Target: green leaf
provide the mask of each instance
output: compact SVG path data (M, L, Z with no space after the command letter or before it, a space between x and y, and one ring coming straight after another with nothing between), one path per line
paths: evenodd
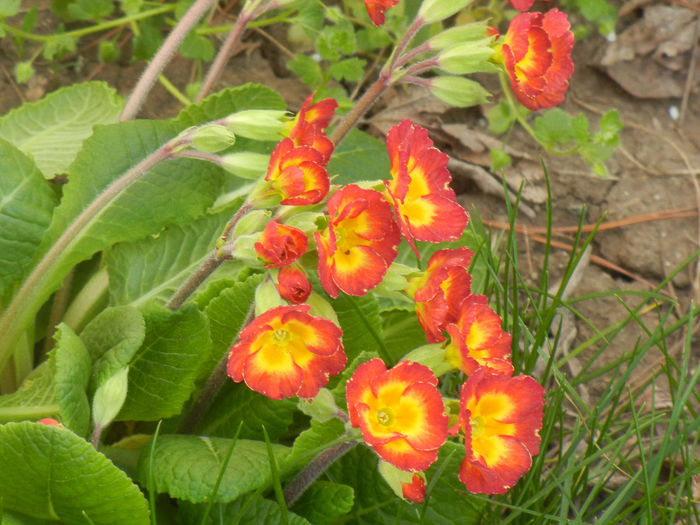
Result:
M332 301L332 305L337 314L343 334L342 340L349 363L362 351L379 351L379 341L382 341L382 322L379 313L379 306L375 295L367 295L360 297L352 297L342 294L336 300ZM393 364L387 363L387 367Z
M185 226L170 226L156 237L149 237L133 242L116 244L104 257L109 276L110 300L112 304L128 304L139 307L154 299L164 300L170 297L184 280L191 274L212 251L217 240L231 216L229 211L216 215L207 215Z
M185 57L190 59L197 60L211 61L213 59L215 52L214 46L209 39L204 36L200 35L193 31L191 31L185 38L179 48L179 52Z
M361 80L364 74L366 64L365 60L353 57L332 64L329 71L334 80L341 81L345 80L351 82L356 82Z
M488 124L489 131L498 134L506 133L512 126L516 119L516 115L511 106L506 100L501 99L498 103L490 108L487 114Z
M341 56L354 54L356 47L354 33L352 24L346 20L332 26L327 26L322 29L316 41L316 47L319 54L323 59L333 62L340 60Z
M19 12L21 0L2 0L0 3L0 17L10 17L15 15Z
M506 153L504 149L498 148L493 148L490 150L491 166L491 170L495 172L503 169L510 165L512 161L511 157Z
M56 399L58 403L61 423L78 435L84 437L88 434L90 425L90 407L86 391L89 383L92 361L88 352L81 340L70 327L62 323L58 326L54 337L56 344L52 352L51 358L55 374L55 387Z
M304 84L311 86L317 86L321 81L322 73L320 65L312 58L308 56L300 54L295 54L295 58L288 61L286 66L291 72L295 73Z
M0 423L25 419L37 420L43 417L56 417L59 413L59 407L56 401L55 390L55 375L52 363L47 360L34 369L27 377L16 392L0 396Z
M135 35L133 39L132 56L132 60L150 60L160 47L163 41L163 35L161 30L163 23L162 17L158 16L139 21L139 25L140 33Z
M149 467L152 444L143 450L139 467L139 478L143 480L152 479L156 492L168 494L172 497L195 503L208 501L227 452L231 444L231 440L222 438L178 435L165 435L158 437L152 459L153 471L149 473ZM266 444L262 442L242 439L237 439L231 459L224 472L221 484L215 498L214 502L229 502L250 491L267 487L271 484L271 477ZM273 452L278 464L283 465L290 448L272 444Z
M92 134L94 125L116 123L122 107L122 101L114 89L103 82L80 83L56 90L37 102L23 104L0 119L0 137L10 142L22 151L33 157L38 167L47 179L58 173L65 173L81 148L85 140Z
M56 58L61 58L68 54L76 51L77 47L77 39L67 34L56 33L50 37L43 49L42 55L45 59L50 61Z
M104 40L99 43L98 54L100 61L105 62L114 62L119 58L120 54L120 50L117 46L114 41L108 40Z
M410 351L426 343L426 338L425 333L418 321L415 310L394 309L382 312L383 326L383 340L386 347L389 351L392 358L397 362L406 354Z
M328 444L335 441L345 434L346 431L344 423L338 418L333 418L323 422L312 419L309 428L301 433L295 440L287 462L291 465L303 466L326 448Z
M146 326L142 314L135 308L128 306L119 306L105 309L92 320L83 330L80 335L94 363L90 390L93 392L107 380L130 363L132 359L144 341L146 333Z
M265 498L256 492L237 499L229 503L223 503L215 505L206 524L213 525L220 523L233 523L261 525L309 525L309 521L298 515L288 511L286 515L287 521L283 519L281 507L277 503ZM197 505L181 501L178 506L179 511L178 518L182 518L184 523L201 523L204 508L202 504Z
M350 511L354 502L354 490L350 486L322 480L314 483L308 488L297 502L293 506L294 511L308 519L311 523L318 524L324 524L332 522Z
M609 146L616 146L619 142L619 133L623 127L617 110L613 109L608 111L601 117L600 124L600 131L598 135L605 144Z
M39 244L50 222L56 199L53 193L34 163L15 147L4 140L0 139L0 213L0 298L4 297L14 284L24 277L29 267Z
M276 440L285 433L293 423L296 411L296 401L289 399L279 400L273 400L251 390L244 384L235 384L232 380L228 379L197 427L197 433L212 436L230 437L234 435L240 423L243 423L240 434L242 438L263 440L262 426L264 425L271 440Z
M33 517L69 523L113 524L117 523L150 524L147 502L138 487L120 470L88 443L67 429L28 422L0 425L0 463L3 467L0 471L0 498L4 508L23 513Z
M35 70L31 62L25 61L15 63L14 73L15 81L19 84L25 84L34 76Z
M386 179L390 176L390 164L385 143L360 130L353 129L336 148L327 168L335 183L343 185L360 181Z
M144 343L132 360L129 371L129 379L127 399L117 419L153 421L178 414L194 389L194 382L197 376L202 355L207 355L211 345L207 319L194 305L188 304L174 312L163 307L153 306L145 312L146 332Z

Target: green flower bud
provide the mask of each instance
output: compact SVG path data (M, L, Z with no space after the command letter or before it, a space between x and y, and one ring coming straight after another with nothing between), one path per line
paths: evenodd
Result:
M456 13L471 3L474 0L424 0L418 13L418 15L425 23L429 24L443 20Z
M307 299L306 304L311 305L310 314L312 315L319 316L329 320L338 326L340 326L337 315L331 304L313 290Z
M317 221L319 217L323 216L323 214L318 212L304 211L306 212L301 212L290 215L284 219L284 223L288 225L299 229L308 234L317 231Z
M235 238L261 232L273 216L270 210L252 210L245 214L237 223L233 231L233 237Z
M486 38L479 41L461 43L450 47L441 52L438 56L438 66L445 71L457 75L489 71L497 72L499 68L488 60L495 51L489 46L491 38Z
M270 156L258 153L250 152L237 152L222 156L220 159L220 164L225 171L243 179L257 179L265 174L269 163Z
M98 387L93 398L92 408L94 425L99 428L103 428L113 421L121 409L126 399L128 384L128 365L106 380L102 385Z
M300 398L298 404L298 408L305 414L321 422L327 421L336 415L340 411L336 404L332 392L326 388L321 388L316 396L311 399Z
M194 148L207 153L215 153L226 149L234 144L236 138L233 132L224 126L217 124L209 124L193 129L190 140Z
M488 25L484 22L475 22L467 24L459 25L443 31L430 39L428 43L432 50L440 50L455 45L482 39L487 35Z
M402 358L402 360L417 362L426 366L432 370L436 377L440 376L455 369L446 359L446 352L441 343L434 343L421 346L411 351Z
M266 279L257 286L255 293L255 317L261 315L269 310L280 306L284 306L288 304L279 294L273 282L269 279Z
M429 89L435 97L451 105L458 107L468 107L487 102L490 93L478 83L472 80L463 77L451 76L440 76L430 79Z
M228 244L224 249L233 259L241 262L253 268L263 268L263 263L258 257L257 253L254 247L259 240L260 236L259 232L250 234L237 236L232 244Z
M222 122L237 135L257 140L279 141L281 137L281 132L287 128L287 123L281 121L287 111L277 110L246 110L227 116Z
M399 263L393 262L388 269L383 280L375 289L378 294L406 301L413 301L402 292L409 286L408 279L410 275L419 272L416 268L411 267Z

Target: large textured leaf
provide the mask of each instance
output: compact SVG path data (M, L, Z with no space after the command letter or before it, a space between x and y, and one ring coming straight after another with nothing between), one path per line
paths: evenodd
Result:
M383 341L394 362L398 362L405 354L414 349L427 343L425 333L418 321L417 316L414 310L395 309L382 312L382 316L384 327L383 331L384 337Z
M201 359L209 353L211 345L207 319L194 305L186 305L175 313L163 307L154 306L144 313L146 324L146 336L143 344L132 360L129 371L127 399L117 418L119 420L142 420L151 421L169 417L179 413L184 403L191 395Z
M353 360L361 351L379 351L382 338L382 323L379 312L379 306L376 299L372 294L361 297L352 297L342 294L332 304L338 316L339 323L343 331L343 343L349 362Z
M226 223L230 220L231 214L227 212L212 216L208 215L188 225L169 227L155 238L151 237L128 243L117 244L106 255L106 263L109 275L110 299L112 304L128 304L139 307L153 299L165 299L170 297L181 283L188 277L211 252Z
M345 485L322 480L314 483L309 487L295 504L292 510L305 517L312 523L316 525L322 525L332 522L350 511L354 502L354 491L352 487Z
M168 493L172 497L196 503L207 501L211 495L217 478L232 442L231 439L208 437L177 435L166 435L158 437L151 459L152 447L148 447L142 452L139 470L141 483L146 484L149 479L149 466L152 462L153 469L150 478L156 491ZM238 439L222 479L215 501L220 502L232 501L244 493L268 486L272 480L267 449L265 442ZM280 445L271 445L278 465L283 463L289 449Z
M55 386L56 398L59 405L61 423L80 436L84 437L88 434L90 422L90 407L86 392L89 382L92 362L89 354L80 338L66 324L60 324L55 335L56 345L52 351L52 357L55 373Z
M339 184L348 184L360 181L386 179L390 177L390 164L385 144L373 137L357 129L353 129L339 145L335 151L328 165L328 171L331 176L338 176L332 180Z
M0 499L4 507L33 517L70 523L85 523L104 524L127 523L136 525L150 523L147 502L136 485L120 470L88 443L67 429L47 426L37 423L23 422L19 423L9 423L0 427Z
M258 494L252 493L229 503L214 504L206 525L215 525L223 523L233 523L257 525L309 525L309 521L288 510L285 521L279 504ZM202 518L205 508L205 504L192 504L185 502L180 502L178 516L185 523L197 524L202 523Z
M291 453L288 460L290 465L299 467L304 465L327 447L345 434L345 424L335 417L324 422L312 419L310 427L299 435L294 442Z
M25 104L11 111L0 120L0 137L12 143L22 151L33 157L38 167L47 179L58 173L65 173L81 147L84 140L92 134L93 126L97 124L109 124L117 122L123 102L114 89L103 82L91 82L62 88L33 103Z
M484 503L477 499L470 497L457 475L460 464L464 457L464 446L456 443L448 442L441 449L438 460L427 472L428 486L433 482L433 476L440 476L429 494L428 509L421 522L418 506L404 502L390 489L377 470L377 455L363 446L357 447L344 456L328 470L335 481L352 486L355 490L355 503L352 513L353 523L382 525L386 523L414 524L427 523L438 525L451 525L455 523L467 525L480 523L481 513ZM369 513L365 509L373 509Z
M56 417L60 411L55 394L55 375L52 363L48 360L41 364L30 373L16 392L0 396L0 423L25 419L37 420L44 417Z
M103 382L128 365L135 354L142 344L146 334L146 328L143 316L137 309L129 306L121 306L108 308L100 312L83 330L80 335L94 363L90 390L94 392Z
M221 179L221 170L213 165L189 159L170 160L160 164L100 208L100 212L84 223L75 221L87 207L96 202L107 187L129 169L163 144L179 130L177 126L167 123L150 121L136 121L96 128L71 166L69 183L65 187L61 203L56 209L50 226L38 250L43 256L32 270L0 319L0 331L4 336L0 342L0 370L8 357L11 349L42 304L59 285L73 266L117 242L136 239L158 232L168 223L185 224L203 214L217 194ZM46 252L54 246L63 247L62 251L46 258ZM67 227L72 224L70 237L64 234Z
M236 384L228 380L197 427L198 433L214 436L229 437L234 435L242 422L240 437L245 438L263 440L264 436L262 430L263 424L272 442L289 429L292 423L296 412L296 402L290 399L280 400L272 400L251 390L244 384Z
M49 186L31 160L14 146L0 138L0 300L25 275L38 246L50 222L56 199Z

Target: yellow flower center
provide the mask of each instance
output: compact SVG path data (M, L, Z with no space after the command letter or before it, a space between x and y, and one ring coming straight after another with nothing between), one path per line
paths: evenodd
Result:
M280 328L281 329L276 329L273 333L273 341L279 345L286 345L290 339L290 335L288 331Z
M377 420L380 424L384 426L388 426L392 424L394 420L394 416L391 410L387 408L383 408L378 411L376 416Z

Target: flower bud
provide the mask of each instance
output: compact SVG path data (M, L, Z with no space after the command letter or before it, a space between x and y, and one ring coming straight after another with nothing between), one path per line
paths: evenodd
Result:
M451 105L458 107L467 107L485 103L490 95L488 91L475 81L463 77L451 76L440 76L430 79L429 89L435 97Z
M255 316L257 317L268 311L281 306L286 306L287 304L280 296L274 284L271 280L267 279L258 285L255 292Z
M109 378L97 388L93 400L92 408L93 414L93 420L96 427L103 428L112 422L121 409L125 401L127 395L128 381L128 366L123 368Z
M207 153L215 153L226 149L235 143L235 136L233 132L224 126L217 124L209 124L193 129L190 140L194 148Z
M328 319L338 326L340 325L337 315L331 304L318 294L312 291L305 303L311 306L310 314Z
M421 346L411 351L401 359L404 360L416 362L426 366L432 370L436 377L443 375L457 368L446 360L446 351L440 343L434 343Z
M453 27L442 32L431 38L428 42L431 50L440 50L455 45L482 39L490 34L488 25L484 22L474 22Z
M380 460L378 464L378 471L396 495L408 501L416 503L422 503L425 498L425 474L422 472L409 472L401 470L388 462Z
M233 232L233 237L237 238L241 236L254 234L262 231L270 220L272 215L271 210L252 210L245 214L237 223Z
M458 75L479 72L489 71L498 72L498 67L488 61L494 51L489 45L491 41L490 37L478 41L461 43L447 48L438 55L438 67L447 72Z
M471 3L474 0L424 0L418 13L418 17L422 19L427 24L429 24L443 20L456 13Z
M269 155L251 152L237 152L222 156L220 160L221 167L227 172L244 179L256 179L264 175L266 172L269 161Z
M279 110L244 110L228 116L222 121L225 126L232 130L237 135L256 140L278 141L281 137L281 132L287 128L287 124L281 120L287 111Z
M317 230L318 228L317 222L319 218L324 216L323 214L318 212L305 211L303 212L294 213L285 217L285 224L296 228L308 234Z
M310 399L300 398L298 404L298 408L305 414L321 422L327 421L341 411L336 404L332 392L326 388L321 388L316 396Z

